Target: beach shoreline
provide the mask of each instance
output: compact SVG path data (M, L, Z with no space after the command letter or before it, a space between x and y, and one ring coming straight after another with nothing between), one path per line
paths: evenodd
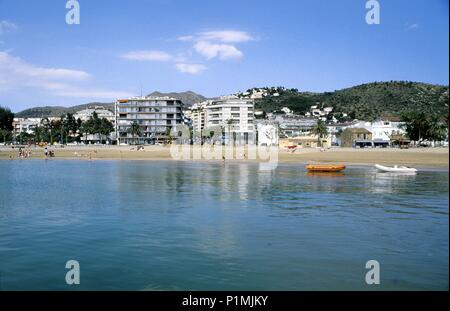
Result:
M294 152L286 149L280 148L277 155L277 159L271 159L278 163L295 163L299 164L316 163L341 163L347 165L370 166L375 164L390 165L400 165L413 166L421 168L449 168L449 148L422 148L400 149L389 148L385 149L365 149L343 148L333 148L323 151L313 148L298 149ZM56 146L49 147L54 153L54 159L89 160L144 160L148 161L157 160L187 161L198 162L222 162L222 159L189 158L179 159L172 157L170 146L144 146L143 150L137 150L137 146L110 146L93 145L89 146L66 146L62 147ZM18 157L19 149L16 145L14 149L10 146L0 146L0 160L12 160L45 159L43 147L30 147L31 157L26 159ZM231 157L226 157L225 162L267 162L267 158L263 159L257 157L253 159L247 159L241 148ZM193 150L201 153L201 146L193 146Z

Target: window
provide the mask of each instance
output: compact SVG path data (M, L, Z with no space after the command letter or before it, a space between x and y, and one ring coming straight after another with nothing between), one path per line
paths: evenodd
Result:
M240 108L238 107L233 107L232 106L231 111L240 111Z

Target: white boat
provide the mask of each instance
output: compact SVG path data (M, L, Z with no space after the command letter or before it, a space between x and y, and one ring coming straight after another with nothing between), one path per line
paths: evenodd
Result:
M396 165L392 167L383 166L378 164L375 164L375 166L378 170L386 172L403 173L416 173L417 171L417 169L409 167L403 166L398 166Z

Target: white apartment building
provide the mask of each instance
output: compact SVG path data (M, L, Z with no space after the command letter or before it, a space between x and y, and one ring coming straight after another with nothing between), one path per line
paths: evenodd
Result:
M205 107L206 113L206 128L221 127L224 129L224 144L236 143L241 144L255 143L256 135L255 136L256 131L254 121L254 101L251 99L242 99L235 97L228 97L217 100L213 100L210 104Z
M188 116L191 121L193 132L198 133L202 131L205 127L207 124L206 106L212 103L214 101L210 100L209 100L193 105L187 110L188 112Z
M375 141L379 140L380 141L390 141L390 137L394 134L405 134L406 132L403 128L403 122L396 122L384 120L380 120L372 123L372 131L373 140Z
M136 143L153 144L157 142L166 142L169 138L170 130L183 122L182 102L174 98L166 97L135 97L128 99L123 99L116 101L115 107L116 113L116 135L118 144L131 144ZM139 126L139 136L133 135L130 130L131 126L135 121Z
M386 120L378 120L373 122L360 121L349 126L351 128L364 128L372 133L372 140L374 146L389 146L391 137L394 134L404 134L407 132L403 128L403 122L397 122Z
M84 122L87 121L93 116L94 112L97 113L98 116L101 120L101 118L105 118L109 121L114 124L115 122L115 114L111 111L102 106L92 106L82 110L78 111L74 114L74 118L76 119L80 118L79 119Z
M22 133L32 134L33 133L35 128L40 125L42 119L40 118L14 118L13 121L13 131L15 136L19 135Z

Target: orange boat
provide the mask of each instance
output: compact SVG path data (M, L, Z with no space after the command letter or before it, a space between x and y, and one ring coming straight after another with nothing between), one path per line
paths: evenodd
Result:
M307 165L306 168L309 172L339 172L345 169L346 167L345 165L341 165L335 164L331 165L321 164L322 165L314 164L310 164L312 165Z

